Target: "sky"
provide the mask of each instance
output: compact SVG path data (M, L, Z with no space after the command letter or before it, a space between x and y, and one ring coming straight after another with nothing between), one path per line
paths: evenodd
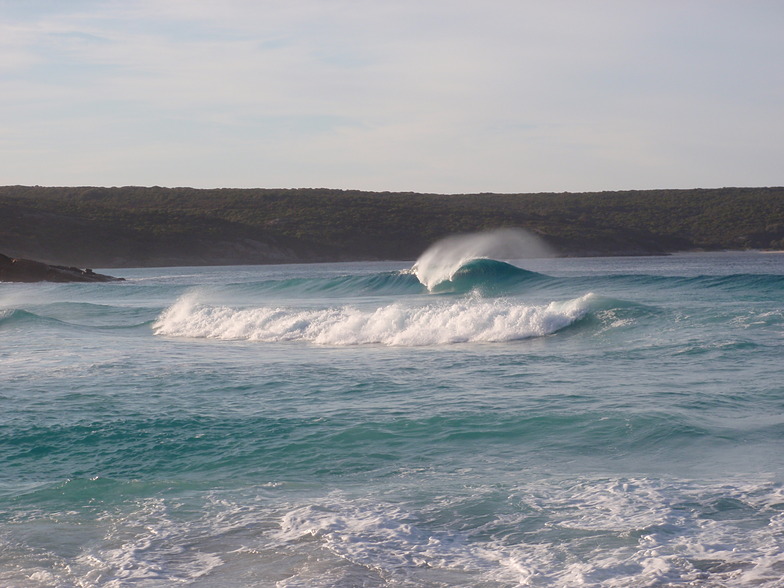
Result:
M450 193L503 192L507 193L784 185L784 2L777 0L159 0L0 0L0 185L323 188Z

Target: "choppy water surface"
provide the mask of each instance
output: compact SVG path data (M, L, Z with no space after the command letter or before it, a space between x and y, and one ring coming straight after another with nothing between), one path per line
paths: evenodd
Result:
M0 585L15 586L615 586L780 586L784 571L784 363L784 254L748 252L647 258L494 260L467 256L407 263L113 270L128 281L108 284L1 284L0 300Z

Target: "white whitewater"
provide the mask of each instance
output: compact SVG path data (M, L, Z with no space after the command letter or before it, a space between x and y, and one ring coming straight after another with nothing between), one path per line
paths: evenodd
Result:
M301 308L268 306L241 308L201 304L195 292L184 296L162 314L153 326L155 333L160 336L268 342L300 341L318 345L345 346L376 344L390 346L409 346L438 345L471 342L501 342L548 335L567 327L585 316L596 303L595 295L589 294L570 300L540 305L531 305L512 300L463 298L418 306L395 303L372 309L362 309L347 305L327 308Z

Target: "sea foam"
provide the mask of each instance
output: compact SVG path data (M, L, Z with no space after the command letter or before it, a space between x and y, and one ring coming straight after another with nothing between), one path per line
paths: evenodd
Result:
M661 481L635 477L525 483L509 488L504 499L489 486L473 486L449 497L442 496L430 503L427 517L383 502L360 504L333 493L308 505L294 508L279 519L280 531L274 534L284 548L307 543L320 545L343 561L390 576L395 574L416 585L428 585L434 576L446 581L441 585L462 585L615 586L709 585L713 586L776 585L783 551L776 540L782 529L780 485L759 481L743 484L697 484L684 480ZM475 513L499 500L508 502L506 513L490 518L479 530L446 523L433 525L435 511ZM310 577L295 577L288 586L313 585ZM768 524L750 524L756 516ZM612 536L611 545L599 541Z
M394 346L413 346L473 342L500 342L549 335L569 326L586 315L591 308L594 295L589 294L563 302L556 301L543 305L530 305L506 299L486 299L470 297L415 306L394 303L374 309L363 309L347 305L329 308L301 308L266 306L251 308L234 308L200 303L195 293L184 296L162 314L153 325L155 334L164 336L271 342L300 341L323 345L351 345L374 344Z

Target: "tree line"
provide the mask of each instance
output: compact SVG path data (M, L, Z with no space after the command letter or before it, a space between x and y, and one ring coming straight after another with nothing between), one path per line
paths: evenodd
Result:
M36 257L55 262L97 266L283 262L376 259L415 259L429 244L447 235L516 226L537 233L562 255L605 255L646 254L698 249L784 249L784 187L523 194L437 194L318 189L208 189L145 187L70 187L0 186L0 251L10 255Z

